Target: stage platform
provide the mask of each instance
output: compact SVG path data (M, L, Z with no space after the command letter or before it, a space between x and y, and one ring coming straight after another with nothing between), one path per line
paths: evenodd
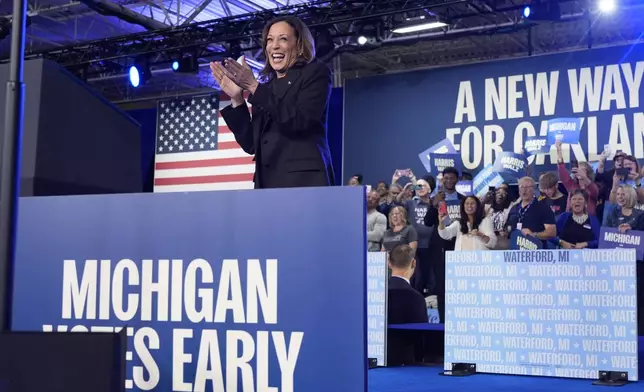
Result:
M593 380L556 378L546 377L478 374L466 377L448 377L438 375L444 370L441 364L429 366L415 366L384 368L376 368L368 370L368 392L377 392L484 392L488 391L499 392L544 392L563 391L567 392L604 391L613 391L615 387L592 386ZM443 331L443 324L407 324L405 325L390 325L389 329L401 329L435 331ZM640 335L638 344L639 354L639 370L640 378L644 378L644 337ZM644 380L617 388L617 391L644 391Z
M480 374L466 377L447 377L438 375L443 367L438 366L418 367L376 368L368 371L368 392L488 392L550 392L563 391L567 392L606 391L622 391L627 392L644 391L644 381L629 384L622 387L604 387L592 385L592 380L570 379L555 378Z

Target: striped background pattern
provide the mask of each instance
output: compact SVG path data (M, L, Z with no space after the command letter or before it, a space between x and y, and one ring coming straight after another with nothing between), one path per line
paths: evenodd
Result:
M222 109L230 104L229 98L222 94L217 112L217 148L203 151L167 153L161 154L157 149L155 155L154 182L154 192L178 192L249 189L254 188L253 177L255 166L252 156L243 151L237 142L220 113ZM157 123L157 133L160 132L159 126L161 110L158 110Z

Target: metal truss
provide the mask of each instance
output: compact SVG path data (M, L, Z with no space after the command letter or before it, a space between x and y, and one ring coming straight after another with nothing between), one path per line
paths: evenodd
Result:
M243 51L260 50L259 39L263 28L267 21L279 15L296 15L315 31L328 30L331 39L342 42L356 34L360 26L375 22L392 24L402 17L424 12L431 15L440 15L451 23L462 23L466 18L504 16L506 22L517 24L507 13L518 12L523 6L512 3L502 7L480 6L482 0L443 0L439 1L415 0L367 0L363 2L340 0L324 0L280 8L175 27L71 45L44 52L27 53L27 58L45 57L71 69L85 69L85 76L122 72L127 62L139 56L146 55L150 65L170 62L172 55L186 51L191 51L201 57L231 56L232 46L243 44ZM381 41L396 43L389 32ZM564 3L573 0L560 0Z

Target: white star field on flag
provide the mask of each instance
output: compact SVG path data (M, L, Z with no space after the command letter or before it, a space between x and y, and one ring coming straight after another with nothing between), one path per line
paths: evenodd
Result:
M157 134L157 154L217 150L218 114L218 104L216 96L210 97L200 97L189 99L177 99L159 103L159 118Z

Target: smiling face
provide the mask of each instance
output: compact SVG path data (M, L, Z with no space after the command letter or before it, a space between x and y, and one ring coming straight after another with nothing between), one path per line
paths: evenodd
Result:
M464 205L464 209L466 214L469 215L473 215L476 213L477 209L477 205L476 201L473 197L469 197L465 200Z
M619 187L616 192L616 198L617 204L621 207L623 207L624 206L626 201L624 189L621 187Z
M297 39L295 30L286 22L281 21L276 23L271 26L266 37L265 47L266 55L270 65L278 75L282 75L287 71L290 66L294 64L297 58Z
M570 206L573 213L578 214L582 214L585 212L586 206L586 202L583 195L579 194L576 194L570 198Z

